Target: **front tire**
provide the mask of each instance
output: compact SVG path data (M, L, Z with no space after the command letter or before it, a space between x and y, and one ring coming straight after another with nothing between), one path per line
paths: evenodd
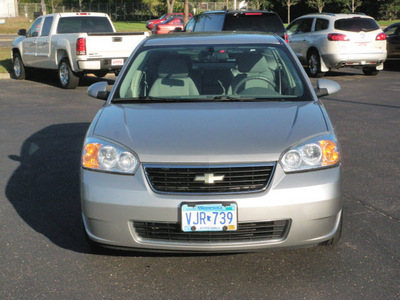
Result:
M322 72L321 69L321 62L319 53L315 50L313 50L309 53L308 57L307 62L308 60L308 68L307 68L309 76L315 78L320 78L324 76L325 72Z
M376 76L379 72L380 71L375 68L377 67L363 67L363 69L362 69L364 74L368 76Z
M26 78L26 69L23 62L21 57L19 53L14 53L13 58L13 71L14 75L17 80L22 80Z
M73 72L70 66L69 62L67 58L63 58L60 62L58 70L58 79L61 87L65 89L74 89L78 86L79 82L79 76Z

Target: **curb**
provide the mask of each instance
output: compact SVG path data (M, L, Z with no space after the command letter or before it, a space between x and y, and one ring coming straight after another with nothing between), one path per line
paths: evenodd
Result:
M11 77L9 73L0 73L0 79L10 79Z

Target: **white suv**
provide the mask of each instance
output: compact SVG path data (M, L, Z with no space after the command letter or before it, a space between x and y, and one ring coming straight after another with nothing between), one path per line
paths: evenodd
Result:
M386 35L373 18L362 14L345 14L317 13L303 16L296 19L287 27L290 45L302 64L306 66L308 72L311 77L322 77L328 70L344 67L361 67L365 75L376 75L379 71L383 69L383 63L386 59L387 54L386 49Z

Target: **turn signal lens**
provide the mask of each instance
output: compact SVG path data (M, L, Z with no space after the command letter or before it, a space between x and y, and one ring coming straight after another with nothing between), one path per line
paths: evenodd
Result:
M335 143L331 141L327 140L323 140L318 142L320 143L322 150L323 154L322 159L322 165L324 166L328 166L336 164L339 160L339 152L337 151L337 147Z
M99 149L101 145L96 143L85 144L84 153L82 159L82 165L87 168L98 169L99 167L97 159L99 151Z
M117 173L134 174L138 165L138 160L134 154L124 147L116 144L112 142L95 138L88 138L84 145L82 156L82 167L89 169L108 172Z

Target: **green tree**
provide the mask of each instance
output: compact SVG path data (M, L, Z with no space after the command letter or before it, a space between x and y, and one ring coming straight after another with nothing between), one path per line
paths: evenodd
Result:
M379 2L381 3L379 12L382 19L391 20L392 20L396 19L398 14L400 11L400 0L380 0Z
M325 5L330 3L333 1L331 0L307 0L307 2L308 6L312 8L316 8L320 14L322 12Z
M290 9L291 11L291 6L293 6L299 3L302 0L282 0L282 4L285 5L286 5L287 9L287 13L288 17L287 18L287 22L290 23L291 21L291 14Z
M347 12L355 13L353 12L355 12L357 8L361 6L363 2L362 0L342 0L338 2L341 3L342 7L344 7L346 11Z
M153 16L157 16L159 15L159 11L158 9L161 4L162 3L158 0L143 0L143 3L147 5L149 7L150 11Z

